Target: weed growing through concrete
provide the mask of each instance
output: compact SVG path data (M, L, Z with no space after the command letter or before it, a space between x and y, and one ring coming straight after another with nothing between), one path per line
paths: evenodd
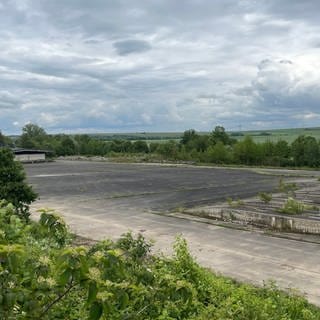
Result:
M177 207L172 211L175 212L184 213L186 208L182 207L183 206L179 206Z
M272 194L270 193L263 192L259 192L258 195L259 199L266 204L270 202L272 199Z
M283 180L283 178L280 178L279 181L278 187L278 191L281 192L288 193L293 192L298 189L297 184L295 183L285 183Z
M236 208L241 206L244 205L244 201L240 199L234 200L230 197L229 196L226 200L229 206L233 208Z
M301 202L289 197L285 203L284 203L283 207L278 210L280 213L289 214L301 214L303 213L305 209L305 205Z

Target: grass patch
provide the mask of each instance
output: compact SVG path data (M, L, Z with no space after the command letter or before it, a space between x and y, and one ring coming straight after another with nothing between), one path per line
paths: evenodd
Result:
M285 183L282 178L279 179L278 187L278 191L281 192L287 193L296 191L297 189L298 191L298 187L296 183Z
M237 208L244 205L244 201L240 199L233 200L231 197L228 197L226 200L228 204L231 208Z
M282 208L278 209L277 211L281 213L286 214L296 215L301 214L308 210L320 211L319 210L319 208L317 206L313 205L309 205L305 204L301 201L299 201L291 197L289 197L284 204Z
M272 194L270 193L263 192L259 192L258 195L259 199L266 204L270 202L272 199Z

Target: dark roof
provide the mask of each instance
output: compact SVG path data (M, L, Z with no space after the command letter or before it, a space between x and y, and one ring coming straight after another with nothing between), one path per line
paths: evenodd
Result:
M31 149L19 148L11 148L11 150L12 150L14 154L39 154L46 153L44 154L52 153L52 151L48 150Z

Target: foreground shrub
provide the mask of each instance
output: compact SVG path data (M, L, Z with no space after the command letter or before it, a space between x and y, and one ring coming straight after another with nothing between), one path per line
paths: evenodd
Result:
M26 177L21 163L14 161L14 155L10 149L0 148L0 199L4 199L13 204L16 212L19 216L26 220L29 218L29 205L35 200L37 195L32 189L26 182Z
M0 319L130 319L134 320L157 319L161 320L176 319L280 319L312 320L320 318L320 310L310 304L303 298L290 293L282 293L274 284L259 288L238 283L230 279L216 275L198 265L190 254L185 240L178 237L174 245L174 253L172 257L150 255L150 243L145 240L141 234L135 237L130 233L124 235L116 242L108 240L99 242L92 247L72 246L70 242L71 238L65 225L59 216L51 211L43 211L39 223L27 222L15 215L13 206L0 203Z

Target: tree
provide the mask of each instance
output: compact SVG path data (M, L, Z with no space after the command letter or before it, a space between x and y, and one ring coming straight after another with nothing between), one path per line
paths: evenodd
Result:
M260 161L261 161L260 164L267 165L274 165L278 164L276 163L278 159L276 156L276 152L275 143L269 140L266 141L262 143L258 143L257 145L259 153Z
M22 129L22 134L18 142L19 145L24 148L39 148L44 147L46 139L47 139L47 135L44 129L35 124L29 124L25 125Z
M63 135L60 139L61 139L60 144L57 149L58 149L56 154L64 156L77 154L76 153L76 147L74 142L71 138L71 137L67 135Z
M36 199L37 195L30 186L28 186L25 180L26 177L22 165L18 162L14 160L14 156L10 149L4 148L0 150L0 198L9 202L13 204L16 208L16 213L20 216L26 220L28 220L30 214L29 211L29 205Z
M277 164L278 165L282 166L289 165L290 163L290 147L287 141L283 140L279 140L275 145L275 151L276 155L279 160Z
M6 141L5 137L0 130L0 147L3 146L5 146Z
M136 140L138 141L133 142L132 147L133 152L142 153L147 153L149 152L149 148L147 143L145 141L141 140Z
M238 162L242 164L249 165L255 164L257 163L258 155L258 150L257 145L250 136L246 136L243 141L238 142L235 146L234 149L234 154L235 158Z
M189 144L193 145L193 148L191 149L194 149L199 152L203 152L206 151L209 145L209 136L207 135L199 135Z
M153 153L157 152L158 146L159 148L160 143L156 142L151 142L149 146L150 152Z
M231 160L231 156L229 148L231 148L229 146L225 146L220 140L218 143L213 146L210 146L207 151L206 153L207 159L207 161L214 163L222 164L229 163Z
M123 141L122 146L123 152L128 153L132 151L132 145L131 141Z
M164 143L160 143L157 149L157 153L161 154L162 155L167 158L174 159L178 158L177 157L178 151L178 145L175 141L171 140L169 141Z
M119 153L122 152L122 140L113 140L112 142L111 140L110 147L110 151Z
M212 145L214 145L219 142L221 142L225 145L231 145L235 140L230 138L228 134L225 132L225 128L222 126L216 126L214 130L210 135L210 141Z
M186 145L191 141L197 137L198 136L195 130L194 129L191 129L184 131L181 141L181 144Z
M2 133L0 129L0 147L11 146L13 146L14 145L12 140L8 137L3 134Z
M291 148L292 154L295 165L299 166L303 166L304 165L314 167L319 166L319 160L320 152L319 145L314 137L308 136L300 136L292 143Z
M188 129L190 130L185 131L180 142L182 146L184 146L186 151L191 151L195 150L198 152L203 152L207 149L209 144L208 143L209 137L206 135L198 135L194 129Z

